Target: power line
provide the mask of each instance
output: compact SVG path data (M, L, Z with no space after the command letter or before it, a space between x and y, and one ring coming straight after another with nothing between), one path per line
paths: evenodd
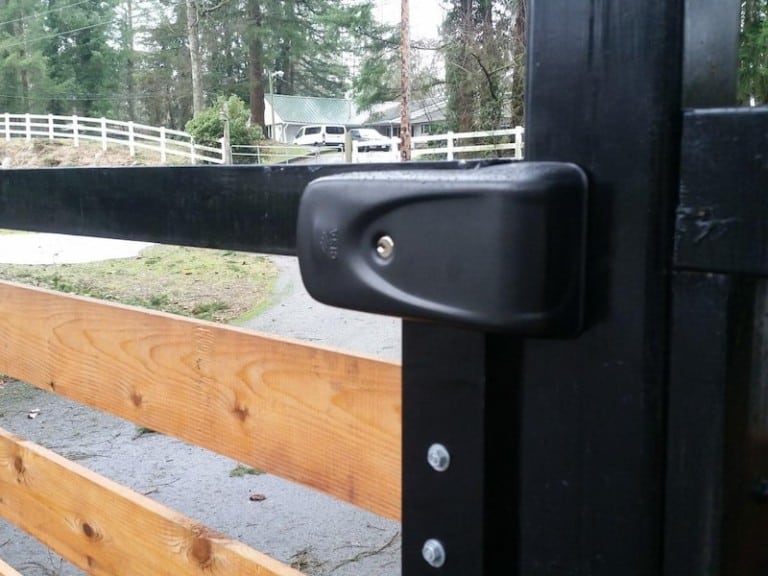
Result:
M103 21L98 23L83 27L47 35L24 40L13 43L5 44L0 44L0 49L6 49L18 46L26 46L31 43L58 37L71 35L78 32L114 23L117 19L111 19L113 20Z
M121 94L110 95L102 94L84 94L70 95L54 94L30 96L25 97L16 95L6 94L0 94L0 98L12 100L37 101L44 102L53 100L60 101L76 102L97 101L119 101L168 98L169 96L173 98L186 97L191 96L191 91L176 91L169 95L167 92L159 91L154 92L133 95Z
M19 18L2 22L0 22L0 26L2 26L19 22L30 19L34 19L52 13L69 9L88 2L92 0L81 0L72 4L52 9L39 12L32 12L31 14L23 16Z

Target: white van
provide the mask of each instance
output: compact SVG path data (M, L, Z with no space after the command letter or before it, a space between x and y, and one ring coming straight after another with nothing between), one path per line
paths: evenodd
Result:
M332 146L344 149L346 134L346 128L342 125L321 124L319 125L310 125L300 128L292 144L306 146Z

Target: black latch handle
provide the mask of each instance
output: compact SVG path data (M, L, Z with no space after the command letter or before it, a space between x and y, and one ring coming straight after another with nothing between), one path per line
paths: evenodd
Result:
M472 170L406 170L394 172L353 173L320 178L310 183L302 196L298 218L297 247L302 278L307 290L316 300L334 306L406 318L439 321L486 330L532 336L570 336L578 333L582 324L587 202L587 178L581 169L571 164L544 162L520 162Z

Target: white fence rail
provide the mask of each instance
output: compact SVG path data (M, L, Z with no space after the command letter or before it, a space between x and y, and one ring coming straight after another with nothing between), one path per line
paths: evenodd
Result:
M79 146L82 141L94 141L100 143L103 151L110 145L127 147L131 156L135 156L138 149L157 153L164 164L171 159L184 159L192 164L203 163L223 164L224 160L223 148L205 146L195 143L191 135L186 132L128 122L89 117L0 113L0 137L8 141L14 138L23 138L29 141L35 138L45 138L51 140L71 140L74 146Z
M457 133L451 132L444 134L413 137L411 154L412 160L454 160L460 153L467 157L485 157L489 155L520 160L524 158L524 128L519 126L515 128L501 130ZM237 162L262 164L299 162L304 163L325 163L331 161L338 162L344 160L355 163L378 162L400 162L400 138L393 137L388 151L360 151L358 147L366 145L357 141L352 141L351 149L342 154L335 147L325 147L315 148L286 145L254 146L233 146L233 157ZM325 156L335 152L337 156Z
M466 157L493 156L522 160L524 156L524 130L522 125L514 128L500 130L456 133L450 131L446 134L411 137L411 159L416 160L454 160L458 154L462 154ZM388 153L372 153L360 153L353 142L352 162L391 161L400 161L400 155L399 149L401 142L398 137L392 139L393 145Z
M447 134L412 137L411 159L417 159L425 156L436 157L443 157L448 160L454 160L457 154L490 154L522 160L524 152L524 127L518 126L511 129L489 131L457 133L449 132Z
M233 159L236 163L257 164L265 164L288 163L300 161L320 162L320 157L324 150L316 147L295 146L289 145L231 145ZM326 149L327 153L334 150Z

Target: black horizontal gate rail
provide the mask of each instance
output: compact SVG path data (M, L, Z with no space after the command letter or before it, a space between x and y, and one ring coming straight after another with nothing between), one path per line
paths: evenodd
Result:
M374 164L333 164L298 166L203 166L15 169L0 171L0 228L126 239L180 245L280 254L296 254L296 220L300 198L307 184L322 176L350 172L436 169L441 170L470 170L511 161L505 159L469 161L421 162L408 168L398 163Z

